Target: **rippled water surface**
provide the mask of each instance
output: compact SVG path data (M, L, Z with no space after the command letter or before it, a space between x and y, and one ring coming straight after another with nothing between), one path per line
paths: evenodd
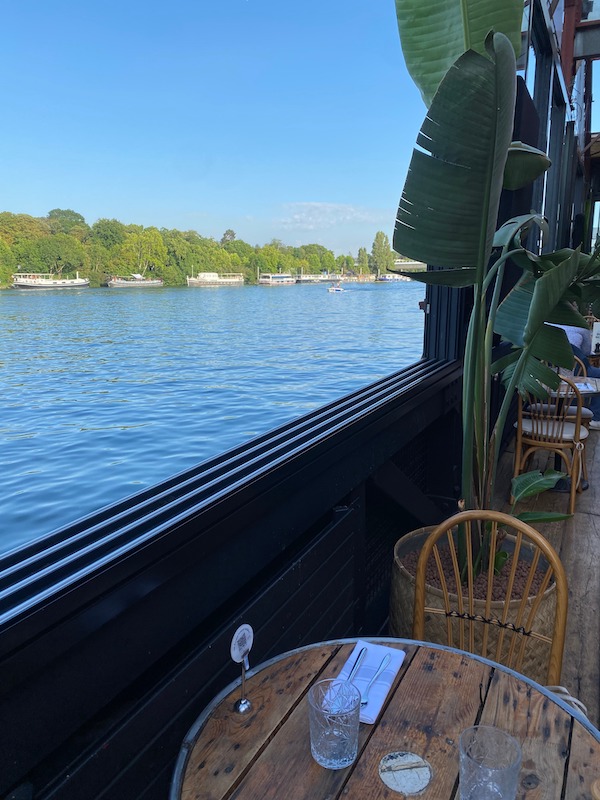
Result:
M1 511L0 552L46 533L157 482L406 366L422 354L423 314L417 307L425 292L420 284L405 283L357 285L340 294L327 293L325 286L254 287L205 289L21 291L0 291L0 507Z

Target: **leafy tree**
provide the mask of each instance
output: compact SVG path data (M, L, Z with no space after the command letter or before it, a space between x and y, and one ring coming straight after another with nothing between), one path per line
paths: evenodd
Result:
M220 240L220 244L224 246L225 245L230 242L233 242L236 238L235 232L231 229L227 229Z
M355 270L355 261L352 255L340 255L335 259L336 266L339 271L354 272Z
M224 245L224 249L231 254L236 254L239 258L241 263L248 263L255 250L252 246L242 240L229 241Z
M321 255L321 269L325 270L328 272L333 272L335 269L335 258L333 252L329 250L325 250Z
M33 268L46 272L60 274L64 271L68 273L80 270L84 270L89 262L88 254L83 244L69 234L59 233L52 236L39 239L35 244L35 248L32 254Z
M50 235L50 231L46 220L41 220L25 214L13 214L9 212L2 212L0 215L0 237L10 246L26 241L34 241L39 238Z
M88 276L90 280L90 286L95 287L101 286L106 281L106 275L110 270L110 255L109 250L97 241L91 241L86 244L86 250L89 262L89 271Z
M63 210L58 208L49 211L47 216L49 229L53 233L63 233L70 234L73 228L78 227L89 231L89 227L85 221L84 217L80 214L70 209Z
M378 231L373 242L371 256L371 268L374 273L384 273L390 268L394 266L394 262L395 258L387 235L383 231Z
M91 240L100 244L109 250L121 244L125 241L127 235L125 226L120 222L115 219L111 219L101 218L94 223L91 228Z
M12 282L11 277L16 269L16 261L10 247L6 244L4 240L0 238L0 286L10 286Z
M360 271L365 272L365 273L369 271L369 261L368 254L366 248L361 247L358 251L357 265Z
M118 270L133 273L145 274L146 270L155 271L161 277L167 263L167 249L157 228L151 227L138 232L131 233L122 245L117 249L113 261Z

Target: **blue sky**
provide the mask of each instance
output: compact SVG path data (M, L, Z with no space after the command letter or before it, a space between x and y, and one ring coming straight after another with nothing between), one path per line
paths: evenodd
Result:
M250 244L264 244L275 237L290 245L318 242L340 253L354 253L363 245L370 250L376 231L383 230L391 239L396 209L414 143L425 109L403 65L393 0L304 0L298 4L277 0L204 0L79 2L56 0L51 3L7 3L3 9L3 43L0 53L3 123L0 129L2 188L0 210L42 216L53 208L70 208L82 214L90 225L102 216L149 226L195 230L218 240L229 227Z

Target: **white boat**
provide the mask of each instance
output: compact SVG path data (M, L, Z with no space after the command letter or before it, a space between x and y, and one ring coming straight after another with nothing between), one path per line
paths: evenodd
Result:
M240 273L227 273L219 274L215 272L201 272L194 276L192 270L192 276L186 276L187 284L189 286L211 287L216 286L244 286L244 276Z
M81 288L89 287L89 279L79 277L78 271L75 278L65 278L49 273L27 273L23 272L12 275L13 287L19 289L58 289Z
M332 284L332 285L328 287L328 292L333 293L340 293L345 291L345 289L338 283L336 284Z
M146 278L142 275L138 273L134 273L127 277L117 276L112 277L108 282L108 287L113 288L141 288L162 287L164 283L162 279L156 278Z
M288 273L260 273L258 281L259 285L267 285L271 286L286 285L295 285L296 281L296 277Z

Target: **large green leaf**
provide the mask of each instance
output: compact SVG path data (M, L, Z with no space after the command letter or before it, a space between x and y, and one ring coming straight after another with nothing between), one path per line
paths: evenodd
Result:
M551 469L547 469L543 474L539 470L535 470L521 474L512 479L511 484L511 493L516 503L526 498L534 496L550 489L554 488L559 480L566 477L565 473Z
M508 147L511 140L515 95L515 61L512 47L504 34L495 34L487 40L493 61L471 50L461 56L442 81L416 142L423 150L414 150L400 202L394 235L394 249L411 258L442 267L476 266L480 270L486 270L491 251Z
M419 89L427 106L431 104L433 97L445 74L460 55L471 49L485 54L485 40L491 30L504 33L510 40L516 56L520 54L521 42L520 30L523 13L523 0L437 0L433 3L427 3L422 0L396 0L396 10L402 49L407 68L413 80Z
M510 144L504 175L504 189L515 190L521 188L531 183L551 166L551 161L543 151L516 140Z
M537 225L544 233L547 229L547 224L542 215L531 213L530 214L522 215L509 219L495 232L494 239L494 247L502 247L511 245L515 247L522 246L521 241L527 234L533 224Z
M518 347L528 346L534 356L550 363L566 367L572 366L572 354L563 331L545 325L546 321L554 320L557 309L563 309L563 298L568 287L575 281L578 267L578 251L573 251L566 260L543 273L537 280L530 274L526 274L522 277L500 305L496 317L494 331Z

